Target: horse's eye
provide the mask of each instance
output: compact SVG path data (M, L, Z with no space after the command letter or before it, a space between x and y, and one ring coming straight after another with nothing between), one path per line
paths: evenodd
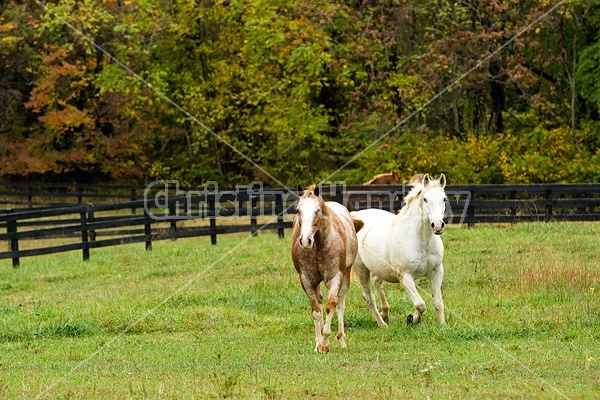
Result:
M427 202L427 198L423 198L423 200L426 204Z

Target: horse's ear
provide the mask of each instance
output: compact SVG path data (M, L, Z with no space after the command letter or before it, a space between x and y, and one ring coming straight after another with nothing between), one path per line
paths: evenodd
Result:
M297 189L299 195L300 192L304 192L304 190L301 184L298 184Z
M440 184L442 188L444 188L446 184L446 178L444 174L442 172L440 179Z
M423 177L422 183L424 187L425 186L429 185L430 181L430 178L428 174L425 174Z
M317 184L317 186L315 186L314 193L315 196L319 196L320 194L320 188Z

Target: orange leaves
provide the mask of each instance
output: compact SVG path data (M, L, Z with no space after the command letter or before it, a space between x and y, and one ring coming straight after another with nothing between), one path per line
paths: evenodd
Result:
M68 59L70 55L68 51L55 45L47 45L45 50L41 55L42 65L37 83L30 95L29 101L25 103L25 106L37 113L41 113L45 110L50 110L54 108L61 108L66 106L71 102L77 100L78 94L81 90L85 90L89 83L89 79L85 75L89 73L88 69L81 61L69 62Z
M59 132L64 132L72 128L79 128L83 126L93 127L93 122L87 110L79 110L71 105L67 105L62 109L50 110L40 117L39 120L44 123L45 127L48 129Z
M563 133L546 131L542 134L561 144L548 144L532 150L533 137L527 134L536 127L548 129L569 123L572 105L577 123L582 127L586 118L598 121L598 51L581 52L583 45L595 41L599 17L589 13L572 20L567 14L552 14L497 53L499 47L551 6L547 1L489 0L478 2L433 1L355 2L249 0L240 2L127 0L78 1L60 0L46 3L53 10L178 104L286 183L326 176L396 124L403 123L379 151L361 165L364 170L375 167L437 170L454 173L453 182L486 182L561 179L592 174ZM56 19L21 6L2 5L0 19L0 102L8 92L13 100L0 104L0 129L13 135L0 138L0 173L23 175L62 171L92 171L103 179L134 180L152 176L200 181L217 176L235 184L255 175L251 166L115 62ZM401 132L421 132L401 143ZM577 85L569 77L585 66ZM512 133L507 136L485 136L498 130ZM557 169L548 161L560 157ZM471 70L495 51L493 58ZM592 151L580 153L597 161ZM322 151L319 158L310 157L314 150ZM574 12L579 8L569 3L564 5ZM543 167L554 172L539 173Z

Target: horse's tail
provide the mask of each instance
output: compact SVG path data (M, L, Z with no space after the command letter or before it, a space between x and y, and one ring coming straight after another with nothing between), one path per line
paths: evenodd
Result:
M352 221L354 226L355 232L358 233L364 226L364 221L361 220L352 215ZM355 281L355 277L353 268L350 271L350 282ZM354 212L351 212L351 214L354 214Z
M354 226L355 232L357 233L364 227L364 223L362 220L352 217L352 219Z

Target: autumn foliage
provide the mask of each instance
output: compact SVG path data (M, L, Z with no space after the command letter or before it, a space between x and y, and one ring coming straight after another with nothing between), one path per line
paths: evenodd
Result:
M472 2L422 1L350 2L315 0L301 2L252 0L196 1L127 0L97 1L58 0L47 2L47 10L34 2L5 2L0 5L0 176L13 180L142 183L159 178L176 179L193 186L213 179L226 185L245 184L258 179L274 186L327 179L359 183L380 172L395 171L404 180L416 172L445 173L452 183L600 182L600 118L599 49L600 4L595 1L566 2L545 16L554 4L545 1L491 0ZM338 172L334 172L357 154L361 156Z

